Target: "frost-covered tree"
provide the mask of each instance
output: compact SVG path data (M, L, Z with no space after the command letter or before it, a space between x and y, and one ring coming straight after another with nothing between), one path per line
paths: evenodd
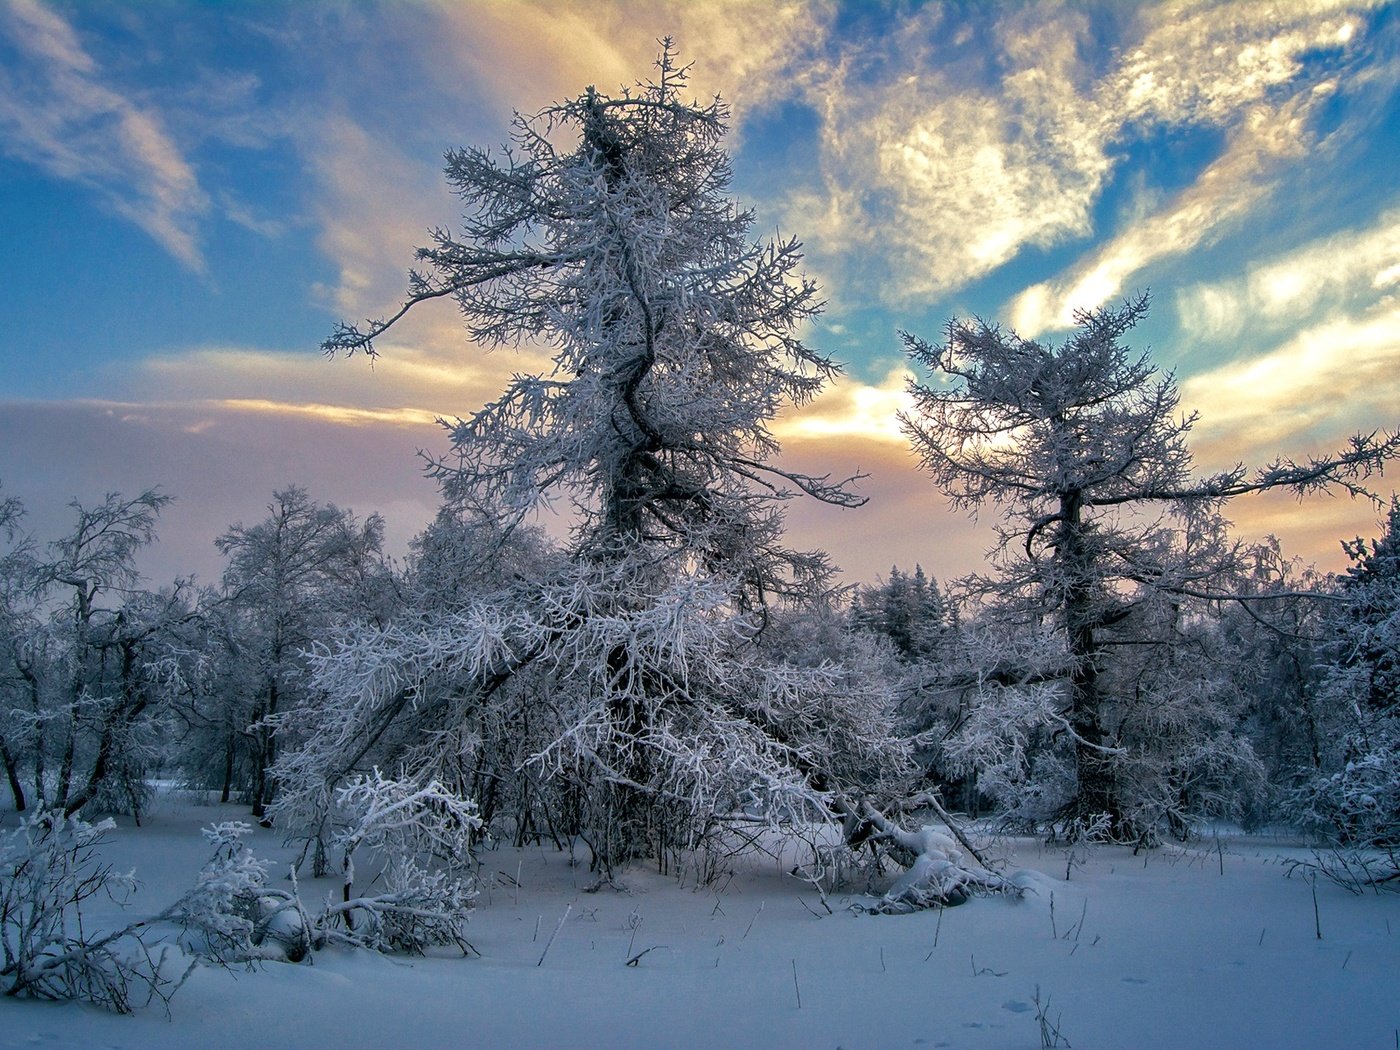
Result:
M23 774L34 740L34 680L26 648L37 633L37 564L33 541L19 528L25 509L17 498L7 497L0 499L0 563L0 758L15 811L25 811L27 802L23 786Z
M11 665L23 681L34 799L71 815L86 806L124 809L139 814L148 790L146 775L160 762L157 751L163 710L172 672L172 633L194 616L185 583L155 593L144 589L135 564L135 553L155 539L158 515L172 498L152 489L130 499L114 492L93 506L75 502L76 526L33 561L32 580L43 615L29 618L30 630L11 654Z
M393 608L395 583L382 554L384 523L377 513L362 521L348 510L314 501L303 487L290 486L274 493L266 518L254 525L234 524L214 542L227 559L221 594L208 608L213 684L200 708L205 749L220 772L225 796L235 781L248 798L254 817L263 817L275 789L269 775L278 743L271 728L276 715L301 702L305 689L305 653L343 620L385 621Z
M1319 694L1330 715L1329 731L1315 768L1303 770L1305 777L1292 798L1294 816L1341 844L1385 847L1389 859L1385 880L1400 884L1400 501L1392 500L1380 537L1369 542L1360 538L1343 544L1353 563L1339 579L1339 594L1344 600L1333 617L1336 634L1333 660L1326 670Z
M1196 416L1180 413L1176 381L1120 342L1148 310L1145 296L1121 306L1077 314L1077 330L1057 345L1028 340L983 321L951 321L941 346L905 334L909 358L936 381L910 383L914 407L901 421L923 466L956 508L975 509L987 503L1002 508L997 574L972 580L1003 625L1052 626L1062 652L1026 684L1053 684L1064 736L1072 740L1069 795L1058 816L1088 823L1105 819L1113 835L1137 836L1129 795L1135 750L1112 705L1129 701L1121 656L1126 646L1171 647L1175 605L1186 602L1229 598L1241 567L1241 549L1229 537L1220 510L1232 498L1263 490L1288 489L1300 495L1331 487L1362 494L1361 482L1400 452L1400 437L1389 434L1354 437L1347 451L1301 463L1282 459L1254 473L1241 466L1206 476L1194 476L1187 439ZM1145 727L1158 701L1149 697L1131 717Z
M928 577L920 565L911 576L892 566L888 579L878 584L858 588L852 601L851 622L860 629L888 638L903 659L912 663L927 660L937 653L945 636L955 625L954 611L942 593L937 580Z
M317 669L327 705L339 705L337 744L311 726L295 777L316 792L371 757L465 789L479 756L483 722L512 725L520 746L512 777L535 792L554 827L584 836L600 865L692 847L731 815L792 815L821 808L828 794L902 765L879 683L850 683L837 667L787 664L757 645L770 603L806 601L827 586L827 559L783 547L781 504L799 492L846 507L862 502L841 483L781 470L768 423L783 405L813 398L837 366L802 342L801 328L820 306L815 285L800 273L797 241L752 241L753 215L730 200L724 106L686 98L686 74L666 42L653 81L611 97L595 90L515 121L510 147L498 154L468 148L447 154L447 176L463 201L462 231L436 230L399 312L364 328L343 325L324 346L328 353L374 353L374 341L410 309L438 297L455 299L473 341L485 349L530 344L551 349L554 364L541 375L517 375L496 401L448 426L453 450L430 465L452 506L471 507L500 536L550 501L572 504L573 535L543 573L521 572L447 617L347 638ZM400 719L434 709L437 735L385 751Z

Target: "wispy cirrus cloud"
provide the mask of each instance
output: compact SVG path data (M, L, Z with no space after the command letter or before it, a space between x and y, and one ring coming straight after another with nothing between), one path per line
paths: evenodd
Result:
M441 175L441 148L505 142L512 110L529 115L548 105L577 95L589 84L611 93L653 76L662 36L673 36L682 63L693 63L690 91L701 100L721 92L741 129L743 111L784 90L794 76L793 68L823 34L834 3L755 0L590 3L537 0L465 5L447 0L431 0L398 27L399 44L414 54L412 66L448 99L470 90L477 100L466 115L409 99L391 114L394 127L381 126L332 99L297 112L294 140L315 179L317 191L310 203L321 250L338 269L338 280L318 290L345 317L359 317L395 306L404 288L404 272L431 227L450 224L457 207ZM411 153L402 143L437 138L442 147ZM456 134L427 126L434 120L458 126Z
M205 264L198 238L198 223L210 205L193 167L168 132L158 112L112 87L69 23L57 11L34 0L6 0L0 8L0 33L10 41L12 60L0 64L0 149L55 176L96 190L113 210L138 225L188 268L202 272Z
M1073 327L1075 310L1094 308L1120 295L1135 276L1157 261L1181 256L1219 238L1245 219L1274 189L1280 162L1305 155L1312 139L1305 130L1307 112L1315 96L1305 96L1276 111L1256 111L1234 132L1224 153L1204 169L1194 183L1156 210L1140 218L1057 279L1027 287L1006 308L1012 325L1024 338Z
M896 303L949 294L1004 265L1029 246L1049 249L1092 234L1095 208L1121 160L1119 145L1160 128L1207 127L1226 131L1239 154L1203 168L1198 187L1144 217L1157 225L1137 237L1154 251L1134 246L1130 229L1119 244L1032 297L1044 324L1069 314L1063 297L1120 286L1144 264L1193 247L1184 227L1195 226L1197 242L1219 223L1227 227L1267 194L1270 166L1295 160L1325 63L1304 60L1346 54L1361 44L1365 4L1319 3L1284 6L1246 3L1134 5L1131 9L1050 5L998 8L979 34L946 24L938 6L922 7L877 44L846 43L806 74L807 96L822 114L823 184L795 195L789 210L822 254L841 254L845 278ZM1096 36L1109 25L1119 38L1109 51ZM1155 240L1164 226L1178 232L1174 243ZM1113 56L1099 68L1090 59L1095 54ZM1252 147L1261 150L1250 164L1242 154ZM1214 201L1230 204L1221 215L1211 209Z
M125 366L104 377L103 389L132 401L139 398L162 404L221 404L266 414L284 410L290 416L313 414L346 422L362 418L422 424L437 418L469 414L497 396L515 372L533 370L548 364L546 356L531 351L486 353L465 345L460 330L451 330L451 312L432 325L421 323L416 328L417 341L388 341L373 365L362 357L351 360L327 360L308 349L297 352L278 352L246 347L206 347L148 357L134 366Z
M489 89L502 109L530 113L592 85L607 93L651 76L663 36L673 38L682 62L694 63L690 85L700 99L720 93L737 115L789 88L799 66L824 39L836 7L834 0L716 0L699 4L688 0L624 0L604 4L579 0L516 0L510 3L465 5L449 0L434 0L436 38L424 44L451 49L443 68L448 72L490 69Z
M910 408L912 403L906 386L912 374L902 366L891 369L882 381L868 384L848 377L841 377L825 392L809 405L787 411L774 422L773 433L782 441L859 439L889 445L905 445L907 440L900 429L897 413Z
M1360 317L1337 315L1308 326L1269 351L1192 376L1182 384L1183 406L1201 411L1202 457L1218 461L1260 461L1273 457L1285 444L1301 455L1300 443L1327 446L1339 443L1351 430L1400 425L1400 308L1391 298Z
M1314 239L1292 251L1251 263L1243 276L1213 283L1198 283L1180 290L1175 297L1177 320L1184 334L1194 339L1234 339L1246 330L1275 329L1309 319L1317 310L1334 310L1346 306L1372 307L1383 297L1393 295L1400 282L1400 209L1392 209L1379 216L1374 223Z

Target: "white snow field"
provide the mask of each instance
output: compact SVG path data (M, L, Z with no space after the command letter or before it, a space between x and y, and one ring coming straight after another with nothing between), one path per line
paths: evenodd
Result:
M1355 896L1325 881L1313 886L1285 865L1309 851L1277 840L1235 836L1135 855L1128 848L1093 848L1065 881L1067 852L1025 838L994 844L1030 890L1022 901L981 896L958 908L892 916L861 914L859 893L831 896L828 916L811 886L787 873L799 855L746 857L719 886L700 886L638 867L625 873L622 889L585 892L595 879L552 848L483 850L481 897L468 934L481 957L402 958L325 951L308 964L265 963L256 971L198 968L171 1001L169 1018L159 1004L123 1017L87 1005L0 1001L0 1047L130 1048L134 1050L496 1047L1027 1048L1396 1048L1400 1038L1400 894ZM139 829L122 819L103 853L119 870L134 867L143 886L127 913L158 910L190 885L207 852L199 828L220 819L247 819L241 808L195 805L167 796ZM259 830L252 844L260 856L287 857L276 834ZM1061 1041L1037 1019L1036 990ZM303 880L308 901L330 890Z

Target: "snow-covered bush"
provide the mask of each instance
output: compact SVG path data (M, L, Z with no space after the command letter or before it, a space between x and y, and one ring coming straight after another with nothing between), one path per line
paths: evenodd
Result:
M995 893L1020 898L1023 889L991 867L960 831L936 800L925 798L942 820L943 828L927 823L911 832L868 804L849 814L862 829L855 837L889 849L904 869L874 905L863 910L884 914L904 913L932 907L954 906L963 903L976 893Z
M251 825L238 820L214 824L203 831L215 851L198 874L195 885L172 909L174 921L183 927L182 946L196 955L225 965L259 959L300 959L306 952L308 923L296 893L268 886L269 862L256 857L243 840L252 832Z
M1400 847L1400 719L1373 717L1352 731L1344 742L1346 757L1340 768L1320 773L1304 782L1291 796L1296 818L1305 826L1342 845Z
M453 945L469 951L463 930L475 898L470 841L480 826L473 803L450 794L434 781L423 785L384 777L377 772L354 778L338 791L336 817L344 823L330 844L343 854L340 898L330 896L319 910L306 907L294 877L290 889L268 885L269 863L255 857L243 840L253 829L244 822L223 822L204 830L215 851L200 873L194 887L171 911L171 919L184 927L183 946L196 954L223 964L261 959L299 961L310 951L333 945L391 952L421 953L430 946ZM357 888L357 860L368 869L373 893Z
M5 995L54 1000L85 1000L124 1014L152 999L167 1001L181 981L162 973L166 950L147 940L151 920L136 921L112 932L95 929L83 909L94 897L105 896L121 903L135 886L134 874L119 874L97 859L95 850L113 824L109 819L93 825L40 806L14 831L0 853L0 990Z
M386 778L377 770L354 777L338 791L338 809L347 822L331 844L342 853L342 900L329 902L323 915L315 921L318 940L407 953L422 953L427 947L450 944L469 951L463 930L476 896L471 848L481 824L475 803L457 796L435 780L422 784L409 779ZM363 850L378 869L382 889L372 895L356 891L356 854Z

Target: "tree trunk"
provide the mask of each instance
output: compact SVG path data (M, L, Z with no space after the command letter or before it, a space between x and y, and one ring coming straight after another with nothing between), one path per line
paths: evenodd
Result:
M12 752L4 738L0 735L0 763L3 763L16 812L24 812L26 808L26 799Z
M45 761L46 739L42 714L38 676L30 666L20 666L19 670L29 687L31 706L35 721L33 753L34 759L34 778L35 798L41 806L48 800L44 782L46 771Z
M1123 816L1116 789L1112 758L1105 750L1105 735L1101 722L1102 698L1099 687L1099 659L1098 631L1101 625L1093 587L1092 558L1082 518L1081 494L1072 491L1061 498L1061 518L1056 557L1057 566L1064 578L1063 603L1068 650L1072 661L1070 722L1075 734L1076 793L1063 816L1067 824L1078 821L1088 825L1103 816L1108 817L1110 836L1116 838L1132 832L1123 826Z
M226 742L223 778L220 796L220 803L227 804L230 800L234 769L236 736L230 731Z
M274 786L269 770L274 760L275 741L272 731L265 725L257 725L254 731L255 753L255 770L252 809L252 816L265 826L269 824L266 815L273 796ZM274 673L269 683L266 708L258 715L257 723L277 712L279 700L278 682Z

